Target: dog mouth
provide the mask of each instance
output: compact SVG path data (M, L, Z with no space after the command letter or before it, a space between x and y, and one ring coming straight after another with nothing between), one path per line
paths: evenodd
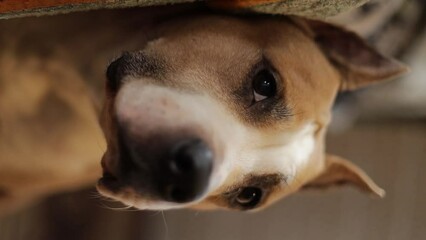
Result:
M98 188L106 189L114 193L116 193L120 191L122 189L123 185L116 176L106 171L105 170L101 178L99 179L97 184Z
M103 171L102 175L98 180L96 186L99 192L102 193L106 192L106 191L117 194L123 187L124 186L122 182L118 177L118 176L111 171L114 167L110 166L110 162L112 162L112 157L110 156L112 155L107 152L103 155L101 162L101 166Z
M188 207L192 203L180 203L165 201L158 199L151 198L150 196L142 196L139 194L130 186L125 185L120 179L108 171L104 171L103 175L98 181L96 187L98 192L109 199L120 202L127 206L135 208L141 210L164 210L180 208Z

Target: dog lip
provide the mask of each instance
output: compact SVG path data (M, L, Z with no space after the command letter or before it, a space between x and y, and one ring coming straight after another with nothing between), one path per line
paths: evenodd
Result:
M102 179L117 180L117 178L112 174L106 171L104 171L103 174Z
M117 192L122 188L122 184L120 182L117 177L116 177L112 174L108 172L104 171L103 175L98 181L98 185L102 186L113 192Z

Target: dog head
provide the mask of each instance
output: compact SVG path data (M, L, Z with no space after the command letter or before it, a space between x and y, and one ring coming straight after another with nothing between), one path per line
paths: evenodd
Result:
M164 209L190 207L206 209L221 208L245 210L262 208L283 197L304 188L323 188L337 184L351 184L365 191L381 196L383 192L363 171L346 160L326 154L324 139L336 94L340 91L351 90L401 74L406 68L394 60L382 56L367 45L353 33L326 23L293 17L252 16L246 17L208 14L174 19L157 26L156 35L139 51L126 53L111 63L107 71L107 95L102 118L103 127L109 146L102 160L104 174L97 187L102 194L140 209Z

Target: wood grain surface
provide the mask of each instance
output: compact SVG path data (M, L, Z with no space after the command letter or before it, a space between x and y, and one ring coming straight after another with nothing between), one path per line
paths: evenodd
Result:
M337 14L359 6L368 1L368 0L272 0L0 0L0 19L30 16L35 16L48 15L78 11L82 11L107 8L119 8L139 6L163 5L190 2L204 2L208 5L214 8L237 9L249 9L255 11L272 14L293 14L310 17L321 18L332 16Z
M97 3L108 2L104 0L0 0L0 13L3 13L19 11L32 9L41 8L55 7L67 5L71 5L89 3Z

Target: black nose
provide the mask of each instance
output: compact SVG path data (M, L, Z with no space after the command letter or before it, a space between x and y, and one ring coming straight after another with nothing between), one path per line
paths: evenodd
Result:
M167 201L182 203L192 201L204 193L208 186L213 162L213 154L211 150L203 141L196 139L186 140L178 143L171 152L169 160L165 162L164 177L159 185L159 191L162 198Z
M118 136L118 174L117 178L124 186L128 186L132 188L143 198L148 198L154 201L159 200L171 202L182 203L193 201L202 196L206 191L208 187L213 165L214 157L214 151L202 140L196 137L191 136L190 131L161 133L146 137L138 137L138 135L132 135L120 129Z

